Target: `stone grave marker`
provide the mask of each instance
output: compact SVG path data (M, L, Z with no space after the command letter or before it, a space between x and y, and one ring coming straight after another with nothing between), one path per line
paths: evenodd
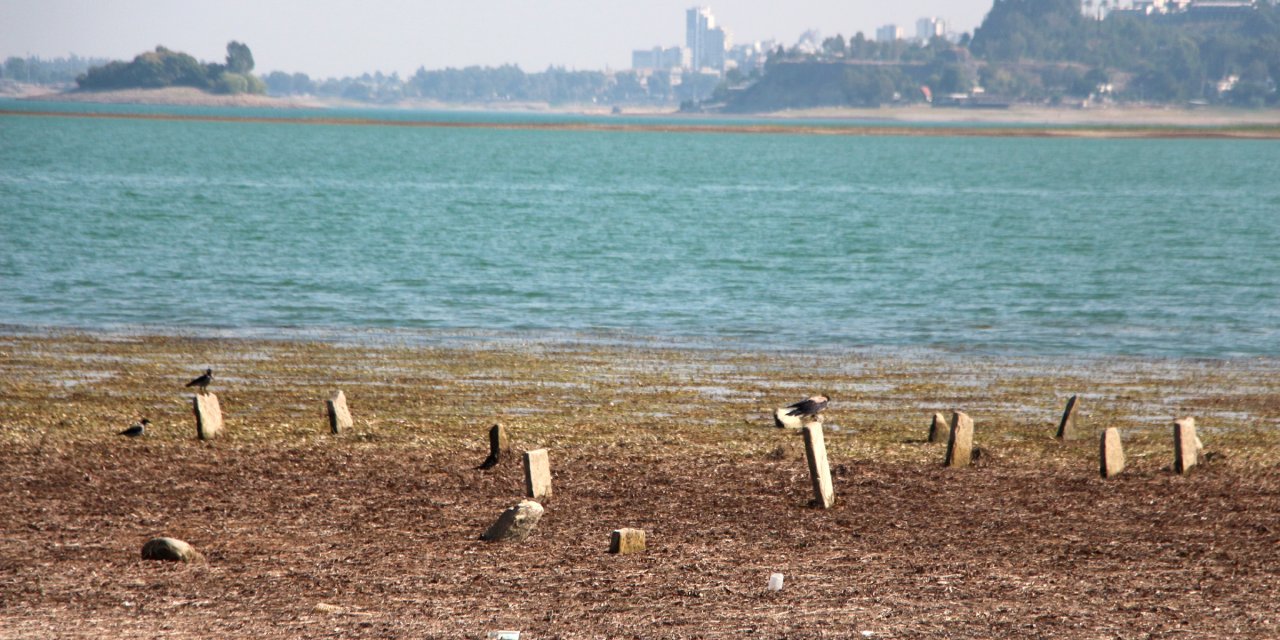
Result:
M341 389L333 392L326 402L329 424L332 434L338 434L345 430L353 427L353 422L346 401L345 395Z
M1122 472L1126 462L1118 429L1112 427L1105 430L1102 434L1100 441L1100 473L1103 478L1111 478Z
M805 443L808 466L814 493L814 504L824 509L831 508L834 503L834 495L825 445L822 422L808 422L802 428Z
M196 421L198 440L209 440L219 436L223 430L223 420L218 399L214 393L199 393L194 396L193 405Z
M641 552L645 550L646 546L646 534L644 530L631 528L623 528L612 531L609 552L622 555Z
M944 414L940 412L935 412L931 420L930 428L928 438L928 442L933 443L943 443L948 441L950 430L949 422Z
M974 432L974 424L971 418L963 412L958 411L953 413L951 421L948 445L945 460L945 467L962 467L967 466L971 463Z
M1078 396L1074 395L1070 397L1065 406L1056 435L1056 438L1064 440L1074 440L1084 437L1083 428L1080 426L1077 412L1079 407Z
M494 424L489 431L489 439L490 451L486 460L479 465L478 469L488 469L497 465L505 458L509 456L510 450L509 438L504 426L500 424Z
M552 496L551 471L550 473L548 452L545 448L525 452L524 457L524 462L526 493L527 497L537 500Z
M1173 434L1175 455L1174 466L1174 472L1184 474L1197 464L1200 446L1196 431L1196 422L1194 416L1176 420L1173 424Z
M804 423L801 416L790 416L786 414L793 409L783 407L775 410L774 414L775 426L778 428L801 428Z

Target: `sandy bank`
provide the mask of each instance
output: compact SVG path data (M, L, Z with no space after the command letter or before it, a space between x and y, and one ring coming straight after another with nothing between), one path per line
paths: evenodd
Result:
M189 87L171 87L159 89L136 89L109 91L72 91L57 93L43 93L27 96L31 100L62 102L108 104L138 104L184 106L283 108L322 107L319 102L247 94L229 95L215 94Z

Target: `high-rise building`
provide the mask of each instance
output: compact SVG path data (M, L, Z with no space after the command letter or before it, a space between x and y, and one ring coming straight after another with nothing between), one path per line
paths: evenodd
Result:
M923 44L927 44L935 37L944 37L946 33L946 25L944 21L935 17L928 17L917 20L916 27L916 38Z
M697 7L687 10L686 29L686 45L691 54L691 69L696 71L708 68L723 72L725 64L725 52L731 45L731 36L727 30L716 27L715 20L709 7Z
M891 24L880 27L876 31L876 40L879 42L892 42L903 39L904 35L903 28Z

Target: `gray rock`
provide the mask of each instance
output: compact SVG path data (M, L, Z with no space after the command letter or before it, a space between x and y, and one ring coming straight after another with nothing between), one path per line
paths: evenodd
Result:
M512 541L517 542L525 540L531 533L544 513L543 507L537 502L530 500L524 500L517 505L506 510L498 519L480 538L484 541Z
M184 541L167 537L157 537L146 542L143 546L141 552L141 559L183 562L194 562L204 560L203 556L190 545Z

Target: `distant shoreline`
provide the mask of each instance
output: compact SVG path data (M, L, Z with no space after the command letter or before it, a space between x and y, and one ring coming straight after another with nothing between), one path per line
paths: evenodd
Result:
M977 137L1042 138L1203 138L1226 139L1280 139L1280 124L1259 124L1204 126L1169 124L1066 124L1038 125L1030 122L1012 124L995 120L988 122L929 123L938 126L920 126L920 122L887 121L883 124L811 125L787 124L786 120L800 117L778 118L779 124L733 124L700 122L699 118L690 117L686 123L658 124L625 122L625 115L616 122L558 122L552 123L466 122L431 120L414 121L372 118L207 115L183 114L97 113L5 109L0 106L0 115L43 117L170 121L230 122L309 125L381 126L424 128L639 132L765 134L844 136Z

